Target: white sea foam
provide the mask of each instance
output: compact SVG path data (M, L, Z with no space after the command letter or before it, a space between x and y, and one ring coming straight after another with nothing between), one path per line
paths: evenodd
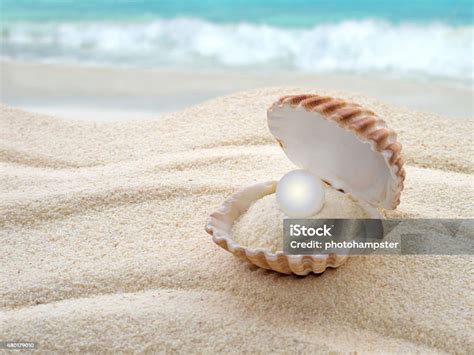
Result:
M401 74L417 74L458 79L474 79L472 56L474 48L474 26L452 26L444 24L391 24L375 20L347 21L335 24L321 24L308 29L291 29L244 23L238 24L216 24L194 19L165 19L144 23L54 23L38 24L4 24L2 30L2 56L12 58L54 61L75 61L79 62L145 66L180 65L260 68L295 69L310 72L333 72L337 71L358 72L378 71Z

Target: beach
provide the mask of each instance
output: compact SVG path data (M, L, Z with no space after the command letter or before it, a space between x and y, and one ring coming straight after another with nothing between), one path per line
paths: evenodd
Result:
M469 353L474 345L472 319L473 287L472 256L386 256L354 257L338 269L331 269L319 276L297 277L277 274L244 263L214 244L204 229L207 217L231 192L254 183L277 179L294 168L266 128L266 109L281 95L301 93L299 86L250 90L221 96L184 109L173 108L171 114L152 107L148 119L107 122L88 116L82 121L53 117L2 105L0 134L1 152L0 251L4 256L0 291L3 338L36 340L41 351L109 351L222 352L336 352ZM407 175L399 209L384 213L387 218L457 218L473 216L473 187L472 134L474 126L468 107L454 94L450 100L463 109L452 117L401 107L364 95L339 91L314 84L308 91L330 95L357 102L378 113L398 133L406 163ZM44 97L57 97L54 83L45 81ZM164 97L174 89L172 84L155 90ZM76 85L97 87L84 76ZM154 92L151 79L141 90ZM432 103L445 111L451 104Z
M6 60L0 60L0 94L1 102L13 106L68 119L76 119L86 121L118 121L155 118L162 113L178 111L206 100L239 91L255 89L266 86L290 86L299 87L303 91L317 87L333 90L340 90L367 95L388 103L421 111L436 113L448 118L467 119L474 117L474 89L470 86L455 80L439 79L393 78L378 74L367 75L293 72L287 71L265 71L234 69L209 69L157 68L151 69L127 67L122 68L106 66L87 66L61 63L57 64L35 63Z
M397 1L289 0L201 1L101 0L79 1L49 0L2 0L0 23L0 250L0 352L10 345L35 347L38 353L285 353L318 354L334 353L473 354L474 259L470 248L469 222L445 220L474 218L474 69L474 22L472 0L401 2ZM388 226L386 242L399 242L397 233L417 234L416 227L391 229L396 221L435 219L432 238L424 236L401 247L402 255L383 255L381 249L364 256L349 256L341 266L305 276L279 274L245 262L217 245L219 232L209 229L208 218L234 193L252 185L279 180L287 173L300 167L290 161L267 126L267 110L281 95L316 94L355 103L363 108L324 98L321 113L351 124L393 165L389 172L377 174L384 162L344 137L294 120L286 128L305 135L311 159L328 163L328 175L340 181L349 165L356 188L374 192L354 196L376 196L376 201L398 202L399 186L405 185L396 210L378 210ZM265 234L245 235L254 225L273 226L270 238L279 233L277 218L262 208L259 225L252 218L241 239L259 245ZM333 183L335 197L350 191L344 184ZM237 202L229 214L246 209ZM424 255L407 255L413 250Z

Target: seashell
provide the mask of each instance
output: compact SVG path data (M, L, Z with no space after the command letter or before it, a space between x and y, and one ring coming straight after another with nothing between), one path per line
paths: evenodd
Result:
M376 207L394 209L399 203L405 175L401 153L401 146L394 131L387 127L386 123L373 112L364 108L357 104L330 97L309 94L280 97L268 110L268 127L290 160L297 166L308 170L336 189L352 195L370 218L382 218ZM237 244L231 237L232 225L253 203L264 196L275 192L277 182L271 181L244 188L229 197L218 210L211 214L205 228L216 244L240 258L260 267L286 274L306 275L311 272L322 273L329 267L335 268L343 264L347 259L347 255L286 255L280 251L275 253L263 248L252 248Z
M218 210L211 214L206 225L206 231L211 235L213 240L216 244L240 258L262 268L276 271L285 274L295 274L303 276L311 272L318 274L324 272L327 267L335 268L343 264L347 260L347 255L338 255L334 254L324 255L286 255L282 252L273 253L265 248L252 248L240 245L233 240L230 233L234 222L239 218L241 214L245 213L252 203L269 194L275 193L277 181L269 181L244 188L235 193L225 200ZM361 206L366 210L368 215L372 218L380 218L380 215L376 209L367 204L361 203Z
M268 109L268 127L290 160L298 166L307 169L335 188L350 193L355 197L378 207L393 209L398 206L405 176L401 154L401 146L394 131L387 127L386 123L373 112L353 103L349 103L339 99L317 95L297 95L282 97Z

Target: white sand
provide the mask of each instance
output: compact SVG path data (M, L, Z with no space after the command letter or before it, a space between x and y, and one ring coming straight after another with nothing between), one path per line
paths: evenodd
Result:
M276 194L270 194L256 201L237 219L232 227L231 236L232 240L243 246L254 248L266 248L273 252L279 251L283 251L283 220L286 216L279 206L276 198ZM362 208L350 194L345 194L325 185L325 201L321 210L308 218L322 219L331 218L370 218L369 213Z
M213 351L388 352L473 352L473 316L473 257L355 257L336 270L327 270L322 276L292 277L266 271L247 265L215 245L203 230L207 215L237 188L280 177L293 168L267 131L265 108L280 95L299 92L291 89L262 89L219 98L179 113L166 115L158 120L124 123L90 123L58 120L5 107L1 108L0 135L1 178L0 225L0 252L2 256L0 287L2 340L37 341L42 351ZM433 115L399 109L361 96L335 94L358 101L381 114L399 133L408 165L406 187L399 210L391 216L473 217L472 121L449 121Z
M334 90L343 90L367 95L392 104L418 110L440 114L445 117L461 119L474 117L474 88L467 83L437 80L424 81L414 78L389 78L378 75L332 74L317 74L294 72L259 71L226 69L203 70L122 68L57 64L45 64L0 60L0 101L9 105L63 118L93 121L112 121L150 118L158 113L177 111L208 99L238 91L254 89L264 86L292 86L312 88L316 86Z

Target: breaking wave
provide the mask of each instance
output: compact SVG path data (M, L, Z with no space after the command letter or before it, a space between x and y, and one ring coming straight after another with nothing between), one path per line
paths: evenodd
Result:
M474 49L474 26L457 26L438 23L426 24L393 24L377 20L347 21L334 24L319 24L307 29L285 28L245 23L235 24L218 24L190 18L171 19L158 19L148 22L122 22L18 23L3 24L1 31L1 50L3 58L56 62L71 62L142 66L150 67L169 66L262 68L316 72L384 72L400 74L410 74L473 80L472 54Z

